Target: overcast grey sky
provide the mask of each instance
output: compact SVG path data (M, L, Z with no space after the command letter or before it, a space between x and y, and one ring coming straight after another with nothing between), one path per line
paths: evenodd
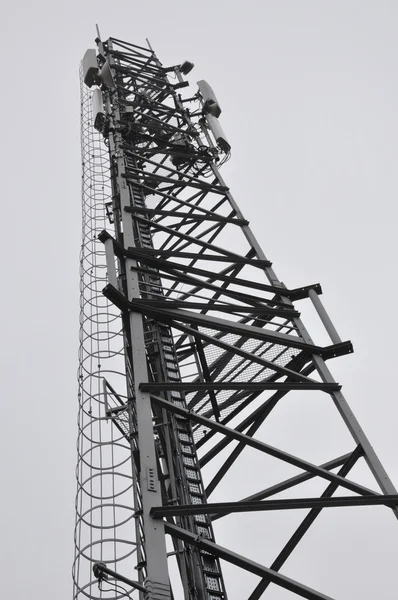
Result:
M397 450L396 336L397 182L397 2L358 0L259 0L146 2L89 0L54 3L41 1L7 3L1 14L2 74L1 112L2 116L1 189L3 211L2 254L2 410L0 446L1 595L8 599L70 600L75 485L76 379L78 340L78 259L80 240L80 144L78 64L86 48L94 46L96 21L104 39L110 35L140 44L148 37L164 64L175 64L187 58L196 64L189 81L205 78L211 83L223 107L222 124L232 146L232 159L222 172L280 278L291 288L318 281L323 285L325 303L342 338L354 341L355 353L330 365L353 409L396 485L398 481ZM390 514L378 524L364 518L353 531L360 539L363 555L342 554L359 587L353 589L331 588L341 600L397 597L396 569L398 526ZM299 581L322 588L318 581L306 581L304 568ZM319 579L328 578L328 568L320 566ZM337 539L329 553L339 556ZM381 545L378 549L367 546L372 538ZM252 517L242 522L242 529L253 523ZM267 553L257 559L268 561Z

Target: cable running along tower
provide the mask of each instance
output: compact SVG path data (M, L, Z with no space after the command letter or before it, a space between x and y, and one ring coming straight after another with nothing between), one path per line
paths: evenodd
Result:
M219 121L221 108L210 86L203 80L193 89L184 78L194 67L188 62L165 68L152 50L112 38L103 43L98 37L96 50L87 50L81 66L83 234L81 260L81 314L79 384L79 423L74 578L74 599L121 598L127 593L141 600L227 600L227 563L255 577L244 598L256 600L279 588L288 597L324 600L329 596L279 572L324 508L333 519L332 507L382 504L396 516L397 493L328 369L327 361L352 352L351 342L341 341L320 300L319 283L292 290L279 280L218 170L229 157L230 147ZM278 411L287 419L285 408L315 398L335 411L346 436L340 453L318 460L322 453L315 451L313 458L285 450L289 440L277 447L268 442L266 425ZM235 545L221 545L215 535L225 521L232 532L239 513L271 511L279 521L303 507L292 531L269 564L248 557ZM315 344L300 318L299 303L305 300L313 305L331 341L325 345ZM348 476L358 461L367 465L376 482L371 490ZM235 465L249 455L250 472L237 480L232 477ZM267 546L272 541L256 540L256 528L247 532L255 547ZM318 428L316 412L308 428Z

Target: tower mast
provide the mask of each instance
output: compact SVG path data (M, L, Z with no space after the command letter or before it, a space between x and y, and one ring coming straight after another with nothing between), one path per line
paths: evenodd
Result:
M230 155L230 146L220 124L221 107L211 87L203 80L193 92L184 78L194 66L188 62L165 68L151 49L110 38L104 43L97 37L97 50L87 50L82 65L83 239L81 261L81 319L77 517L76 522L75 597L101 598L95 575L105 566L114 573L107 584L138 578L131 590L149 600L227 600L221 559L260 577L258 584L246 594L252 600L265 596L271 582L302 598L325 600L328 596L280 573L282 567L322 510L334 506L385 505L397 516L398 494L325 363L353 351L351 342L341 340L320 300L321 288L318 283L290 290L278 278L218 170ZM324 398L335 406L352 440L350 449L320 465L276 447L255 436L274 410L292 396L302 399L303 393ZM310 510L269 568L217 543L213 523L229 514L305 508ZM209 499L241 455L252 450L298 469L296 476L269 485L253 472L259 490L216 503ZM315 344L301 319L297 304L304 299L312 303L331 341L326 347ZM359 459L365 461L381 491L369 489L347 477ZM303 496L300 485L311 480L325 484L320 495ZM274 499L279 493L298 487L297 498ZM209 466L213 476L206 482L205 471ZM221 452L226 458L220 466L218 460ZM115 586L115 598L124 594Z

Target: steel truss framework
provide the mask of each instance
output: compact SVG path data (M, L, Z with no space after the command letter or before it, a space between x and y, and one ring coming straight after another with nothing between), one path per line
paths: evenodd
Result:
M186 86L180 67L164 68L152 50L111 38L105 42L98 39L98 67L110 66L111 79L100 82L104 107L101 131L109 152L109 174L113 194L106 207L112 227L98 235L106 256L108 283L102 291L109 304L121 314L128 392L117 390L110 374L103 377L100 420L105 419L131 451L138 586L140 595L150 599L178 598L180 592L170 589L168 557L176 558L184 599L223 600L227 598L220 560L227 561L260 577L258 585L247 593L248 600L262 598L272 583L304 598L320 600L329 597L279 573L281 568L324 508L384 504L397 516L398 494L329 371L326 361L352 352L352 344L340 339L318 296L323 292L318 284L290 290L278 279L221 176L218 166L227 158L211 137L206 117L208 109L198 94L183 99L180 89ZM353 441L350 451L319 465L266 443L255 436L273 410L289 396L305 391L327 398L336 408ZM271 565L266 567L216 543L213 522L240 512L308 509L306 515ZM298 474L263 489L237 500L216 503L208 500L243 452L252 449L295 467ZM305 327L295 303L307 298L312 302L332 342L326 346L315 345ZM364 458L380 489L376 492L348 478L355 464ZM299 486L315 478L326 484L320 496L308 498ZM223 452L225 459L205 485L203 470ZM297 498L278 498L278 493L297 488ZM166 534L172 539L173 551L166 552ZM100 557L110 564L116 558ZM77 583L78 592L87 588ZM91 590L84 595L95 597Z

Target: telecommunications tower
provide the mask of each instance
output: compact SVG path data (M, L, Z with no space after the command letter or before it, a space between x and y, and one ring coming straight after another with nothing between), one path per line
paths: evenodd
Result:
M387 510L397 517L398 494L326 365L332 359L352 352L351 342L341 340L321 302L319 283L292 289L280 282L218 170L230 155L230 145L219 122L221 107L210 85L202 80L191 86L184 78L194 67L190 62L164 67L152 49L111 38L103 42L98 34L96 50L88 49L81 64L82 186L81 315L79 366L79 420L74 577L74 600L130 597L142 600L224 600L237 598L229 565L234 565L236 581L249 572L246 599L301 597L316 600L331 598L303 581L287 576L289 557L300 550L300 542L322 511L332 520L342 506L356 512L358 505L383 505L374 510ZM292 431L305 438L318 430L319 405L338 419L344 435L336 438L327 425L321 437L314 436L315 449L291 451ZM324 345L315 344L301 319L299 306L303 300L313 306L331 341ZM268 562L274 540L253 526L255 519L271 514L285 534L285 523L293 528ZM349 474L359 461L370 470L375 485L370 489ZM245 532L258 555L243 552L244 541L234 544L234 532ZM329 544L325 538L315 551L321 556ZM279 433L281 445L269 442ZM276 414L278 426L267 428Z

